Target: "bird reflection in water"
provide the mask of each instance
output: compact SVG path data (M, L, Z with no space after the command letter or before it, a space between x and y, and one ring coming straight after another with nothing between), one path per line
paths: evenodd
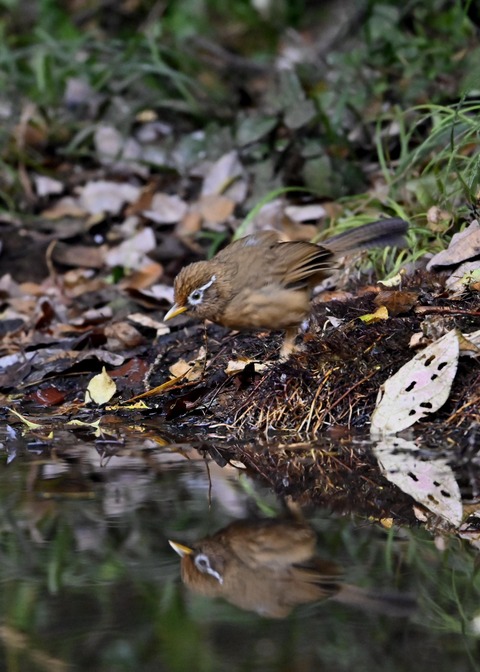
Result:
M305 523L280 519L259 521L236 521L211 536L198 541L190 547L170 540L170 545L181 557L181 577L185 585L194 592L213 598L221 597L240 608L273 618L285 618L296 606L331 599L369 611L394 616L410 616L415 610L415 601L411 596L398 593L376 591L347 584L342 581L342 571L335 563L324 560L316 555L317 538L313 529Z

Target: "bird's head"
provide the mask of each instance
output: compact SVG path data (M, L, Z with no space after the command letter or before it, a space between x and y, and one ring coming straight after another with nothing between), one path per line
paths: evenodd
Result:
M224 580L224 567L225 563L221 553L216 552L216 548L209 548L208 541L202 546L192 548L184 545L177 542L169 541L170 545L181 558L181 572L184 583L192 589L207 595L212 595L216 593L220 593Z
M166 321L185 312L195 318L203 320L208 319L215 322L223 310L224 304L222 293L222 280L218 272L209 261L201 261L189 265L182 269L175 279L174 288L174 304L164 317Z

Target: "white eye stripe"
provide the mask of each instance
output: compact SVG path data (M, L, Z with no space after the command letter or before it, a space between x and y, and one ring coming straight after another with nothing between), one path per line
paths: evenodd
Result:
M223 584L223 578L220 573L215 570L211 567L210 562L208 558L205 554L198 554L194 559L194 563L198 570L202 573L206 573L210 575L216 579L220 584Z
M213 275L209 281L202 286L199 287L192 291L188 298L188 303L191 305L198 305L203 301L203 297L204 291L208 289L216 280L216 275Z

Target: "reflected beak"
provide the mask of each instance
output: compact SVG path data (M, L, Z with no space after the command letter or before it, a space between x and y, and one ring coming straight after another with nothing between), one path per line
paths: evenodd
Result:
M162 321L166 321L175 317L187 311L188 307L186 306L182 306L175 303L165 315Z
M185 555L190 555L193 553L193 549L182 544L169 540L168 542L175 552L182 557L187 556Z

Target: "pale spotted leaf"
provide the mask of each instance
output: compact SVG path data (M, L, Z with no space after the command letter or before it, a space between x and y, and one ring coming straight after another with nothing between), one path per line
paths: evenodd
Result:
M437 411L446 401L450 393L451 386L457 370L459 354L459 332L452 330L424 349L385 382L380 391L376 408L372 416L371 434L389 434L398 432L409 427L422 418Z

